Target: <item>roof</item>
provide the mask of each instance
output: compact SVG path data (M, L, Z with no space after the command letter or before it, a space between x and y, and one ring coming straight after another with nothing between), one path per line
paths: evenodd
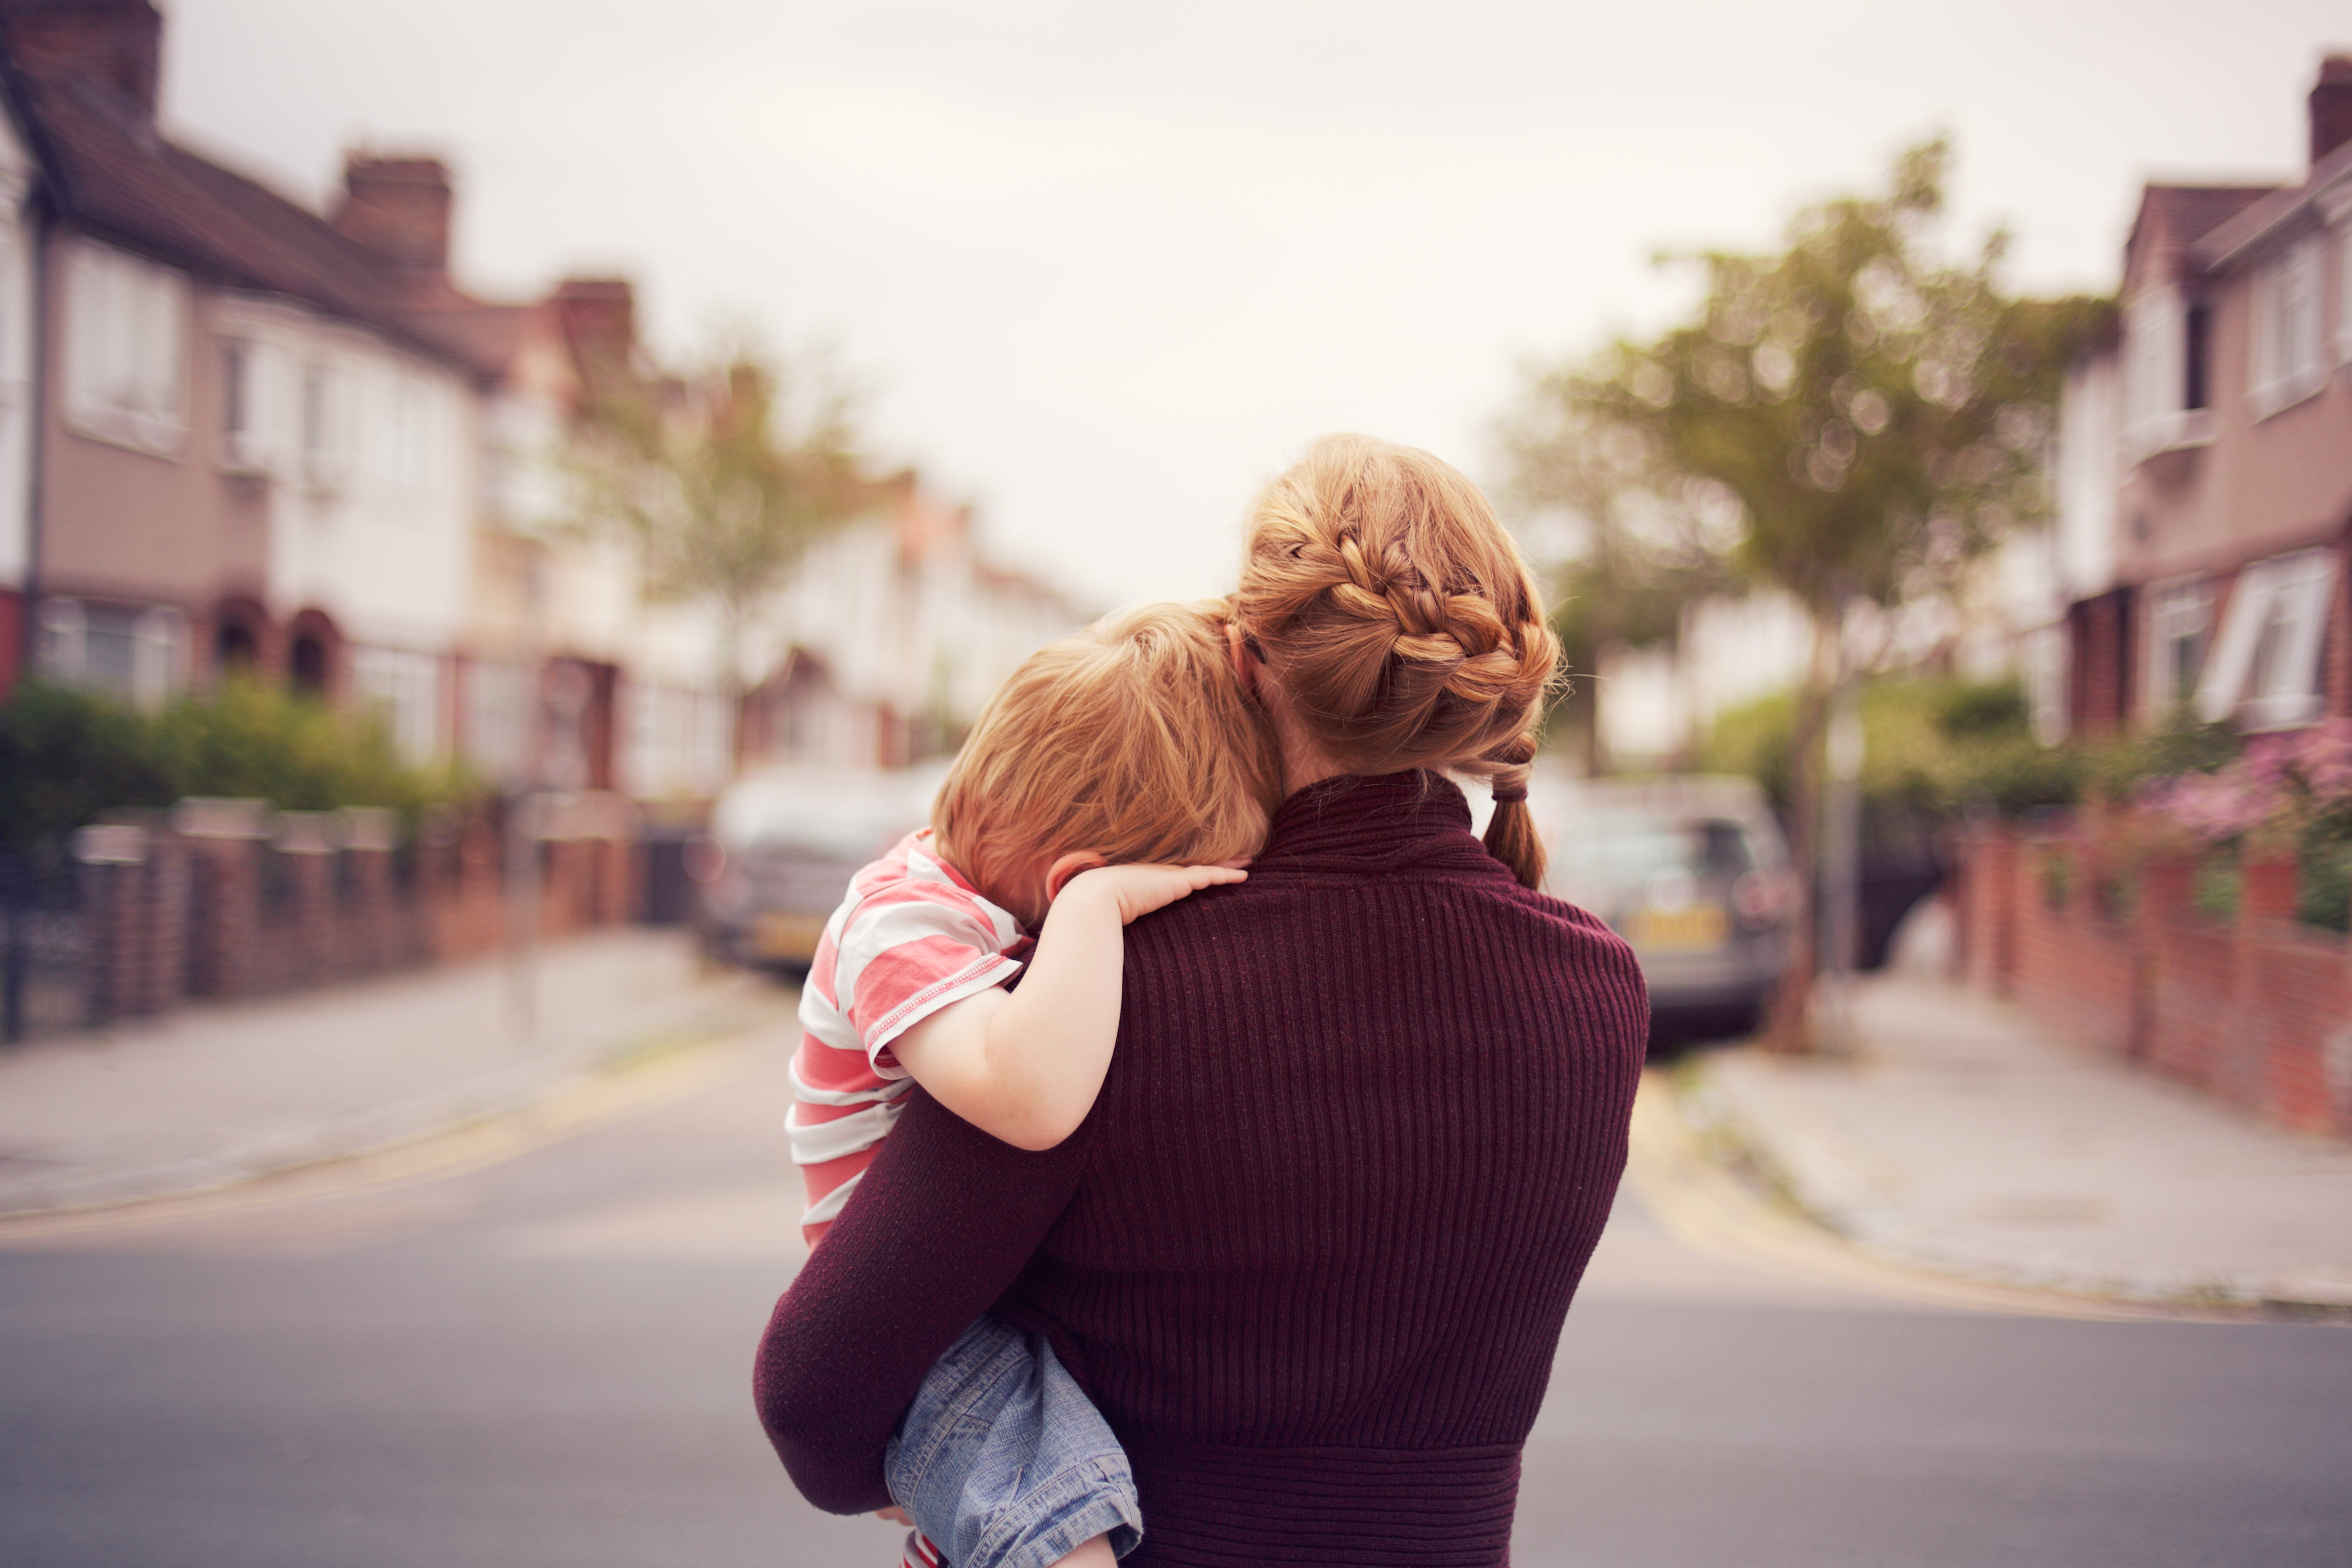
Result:
M2322 193L2352 182L2352 142L2336 148L2315 164L2302 185L2276 190L2243 207L2200 236L2195 248L2195 258L2199 266L2209 268L2225 267L2315 207Z
M56 206L70 221L202 275L238 287L287 295L368 325L476 374L496 374L520 338L526 308L488 305L440 286L444 297L419 298L417 282L389 258L344 236L316 211L162 136L146 113L109 84L83 75L29 71L20 65L7 79L26 98L22 110L37 128Z
M2178 272L2179 261L2198 240L2243 210L2282 189L2274 185L2181 185L2151 184L2144 187L2141 206L2126 245L2126 274L2137 269L2131 263L2144 257L2147 267L2172 264L2167 270Z

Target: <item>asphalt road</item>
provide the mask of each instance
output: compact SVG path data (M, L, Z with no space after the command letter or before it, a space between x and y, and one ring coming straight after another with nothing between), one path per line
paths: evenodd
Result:
M894 1562L891 1527L817 1515L792 1495L748 1408L748 1357L760 1323L794 1264L793 1183L778 1133L782 1067L774 1051L669 1083L670 1101L584 1131L468 1142L407 1163L299 1178L134 1220L0 1231L0 1563L14 1568L407 1568L874 1564ZM2254 1564L2337 1568L2352 1560L2352 1328L2297 1324L2070 1320L1836 1279L1789 1258L1688 1246L1627 1196L1570 1317L1545 1412L1528 1449L1516 1563L1628 1567Z

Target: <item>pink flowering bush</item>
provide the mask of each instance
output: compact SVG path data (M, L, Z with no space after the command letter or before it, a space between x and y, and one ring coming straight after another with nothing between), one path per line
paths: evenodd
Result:
M2254 841L2294 850L2299 868L2298 916L2305 923L2340 931L2352 928L2352 721L2333 720L2302 731L2253 738L2240 757L2211 772L2185 772L2148 782L2140 788L2139 803L2155 825L2214 851L2232 852ZM2206 869L2223 870L2226 863L2214 861Z
M2261 835L2299 839L2316 826L2352 819L2352 721L2334 720L2304 730L2253 738L2242 756L2211 773L2190 772L2151 781L2140 789L2140 804L2155 819L2208 845L2235 843Z

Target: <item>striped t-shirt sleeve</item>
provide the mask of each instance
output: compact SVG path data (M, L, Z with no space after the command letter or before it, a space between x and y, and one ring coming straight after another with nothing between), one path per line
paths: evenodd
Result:
M914 1025L956 1001L1002 984L1021 967L1003 952L1016 932L1002 931L994 907L952 882L908 880L879 890L858 902L841 930L833 977L834 1005L877 1075L893 1079L906 1075L888 1053L889 1044Z

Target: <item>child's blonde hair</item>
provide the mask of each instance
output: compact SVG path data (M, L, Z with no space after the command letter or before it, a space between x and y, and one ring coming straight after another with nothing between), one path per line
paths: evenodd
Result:
M1077 636L1049 644L1027 659L991 698L949 772L932 814L941 854L986 895L1024 895L1013 883L1064 853L1092 849L1112 862L1210 863L1255 855L1279 799L1279 760L1270 731L1236 677L1226 635L1227 602L1156 603L1112 614Z

